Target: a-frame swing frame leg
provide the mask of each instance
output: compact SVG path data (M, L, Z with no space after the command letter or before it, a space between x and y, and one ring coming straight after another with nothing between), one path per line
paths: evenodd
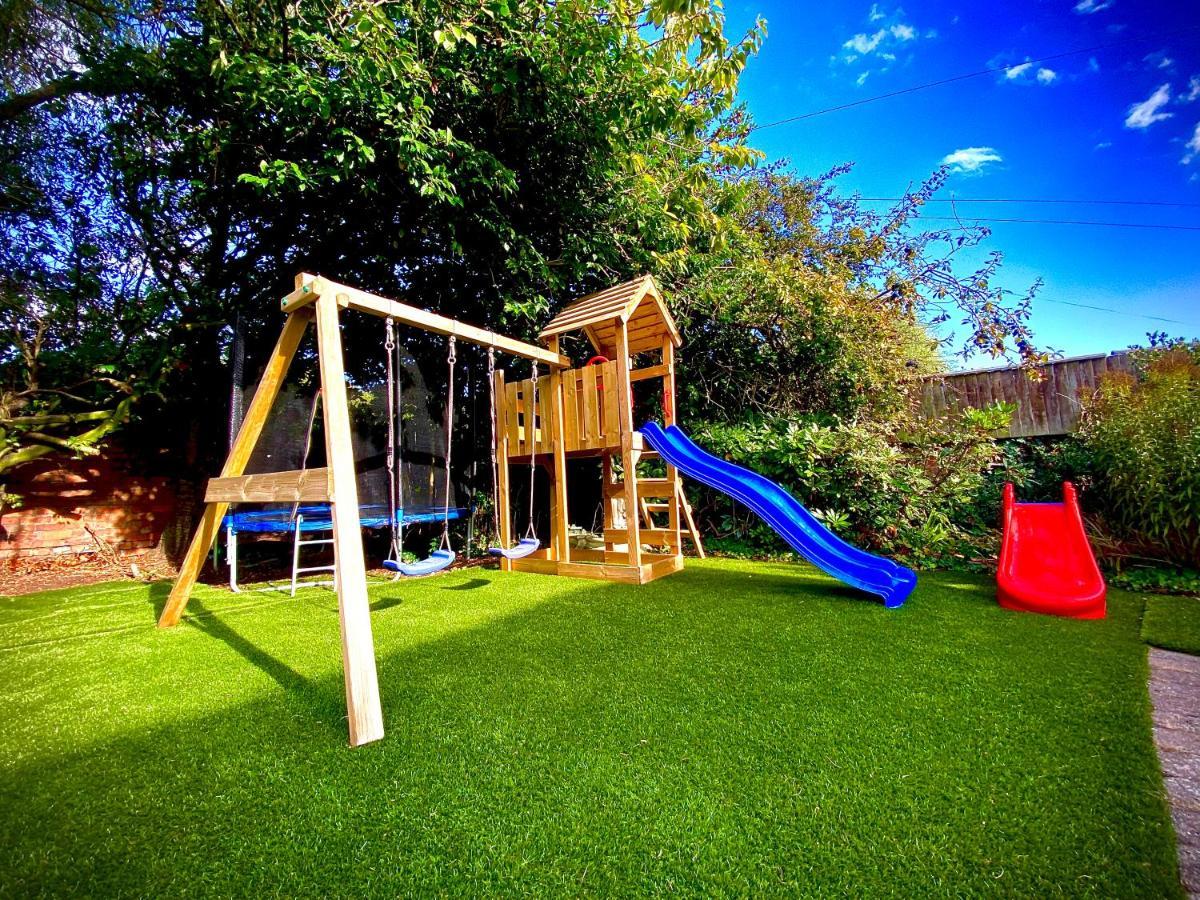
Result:
M298 347L313 316L311 308L302 308L289 314L232 446L221 472L221 477L234 477L242 475L262 432L265 423ZM207 502L201 522L181 565L178 576L158 621L159 627L170 627L178 624L190 599L191 594L206 557L216 538L222 520L230 504L223 502Z
M221 473L223 477L242 475L309 322L316 319L334 537L335 577L338 600L350 745L357 746L382 738L384 732L370 619L343 359L338 318L338 298L323 293L313 305L302 307L289 314ZM167 628L179 622L229 504L224 502L208 502L158 624Z
M381 739L384 731L371 624L353 450L338 313L338 298L325 292L316 301L317 340L323 402L326 448L330 478L335 576L343 657L344 680L350 744L356 746Z

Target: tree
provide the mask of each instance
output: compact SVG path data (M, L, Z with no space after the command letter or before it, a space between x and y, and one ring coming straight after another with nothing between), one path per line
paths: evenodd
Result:
M423 2L126 4L88 5L64 2L23 5L30 45L69 47L56 60L10 46L6 98L0 103L12 168L37 170L29 202L9 209L4 234L24 256L6 260L5 324L16 350L0 359L8 400L1 411L11 461L51 448L81 452L126 418L144 396L157 396L218 433L228 322L240 313L252 357L274 339L278 315L273 303L298 269L321 271L493 326L528 332L554 296L576 293L634 271L671 269L718 230L702 191L715 172L753 159L731 110L738 74L762 35L758 28L736 43L725 40L721 15L707 2ZM64 429L57 437L26 428L32 412ZM361 328L348 334L352 359L371 340ZM87 390L62 407L71 386ZM105 429L83 428L107 413Z
M886 419L908 411L915 377L944 368L943 351L1013 354L1028 364L1045 359L1034 346L1027 322L1035 286L1015 301L993 283L1001 256L993 253L982 268L960 275L956 270L957 257L989 236L985 228L919 231L918 210L946 180L942 169L885 215L870 213L834 191L845 166L817 178L796 177L777 166L751 172L742 182L715 186L727 211L726 241L711 252L693 256L690 270L676 280L673 291L688 343L681 380L687 387L689 403L701 418L737 420L748 414L814 414L856 418ZM953 315L960 316L967 333L956 345L933 339L932 330Z

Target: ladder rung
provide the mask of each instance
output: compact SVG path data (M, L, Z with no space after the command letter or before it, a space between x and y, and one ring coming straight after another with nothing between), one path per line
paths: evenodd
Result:
M324 571L331 572L335 571L335 566L329 566L307 567L300 567L295 569L296 574L315 572L320 572Z
M672 546L676 546L676 535L673 530L664 528L648 528L644 527L639 529L639 539L642 544L664 544ZM628 532L624 529L605 529L604 533L605 541L609 543L624 544L628 542Z
M651 512L668 512L672 508L672 504L668 503L645 503L645 509Z
M330 538L331 539L321 539L305 540L301 539L297 541L297 543L304 546L313 545L325 545L334 543L334 539Z
M658 498L671 498L674 494L673 483L668 479L644 478L636 481L639 498L653 497ZM625 489L625 481L609 482L605 486L605 497L622 497Z

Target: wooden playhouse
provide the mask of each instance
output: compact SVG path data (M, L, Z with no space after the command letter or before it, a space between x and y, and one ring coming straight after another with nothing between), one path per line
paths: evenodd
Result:
M658 456L644 445L635 421L634 384L651 380L661 382L661 418L665 426L675 422L675 350L681 344L679 332L652 277L646 276L574 300L554 317L538 336L550 352L558 354L561 338L572 333L583 333L595 354L582 368L555 368L535 386L532 379L508 382L503 371L494 373L496 405L496 452L500 482L497 497L501 543L507 547L512 541L510 464L539 464L550 476L550 544L525 558L500 560L503 569L643 583L682 569L682 540L686 535L704 555L676 469L668 465L658 477L637 477L638 463ZM567 513L568 459L600 458L604 549L571 547Z

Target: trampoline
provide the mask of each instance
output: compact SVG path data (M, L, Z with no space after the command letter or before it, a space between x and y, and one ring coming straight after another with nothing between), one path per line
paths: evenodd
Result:
M301 546L332 544L332 538L304 538L303 535L332 531L332 509L330 504L306 504L296 507L283 506L264 509L238 510L227 514L221 523L225 531L231 591L240 591L237 574L239 534L293 534L293 561L290 587L272 588L276 590L289 590L294 595L298 586L327 586L331 582L298 582L299 575L317 572L333 572L334 566L300 567L299 562ZM444 521L448 514L443 506L423 506L397 510L396 526ZM373 529L391 528L387 504L362 504L359 509L361 527ZM448 519L457 520L468 516L469 509L450 507Z

